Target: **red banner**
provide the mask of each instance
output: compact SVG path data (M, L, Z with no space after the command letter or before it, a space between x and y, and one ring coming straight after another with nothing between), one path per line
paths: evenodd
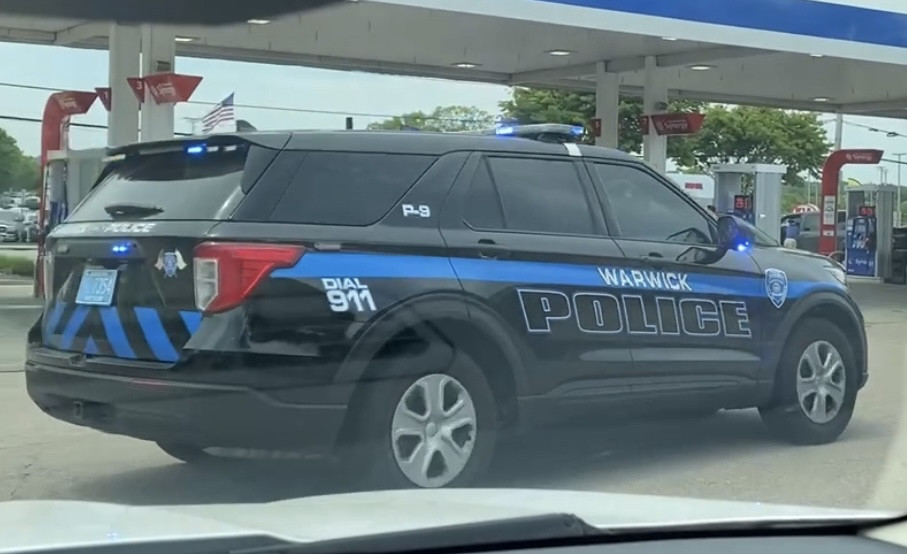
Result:
M867 164L871 165L878 164L881 160L883 153L881 150L868 149L864 150L853 149L851 150L842 150L845 165L846 164Z
M151 96L157 104L173 104L189 100L203 78L198 76L176 74L174 73L158 73L145 76L144 81L147 89Z
M664 136L674 136L694 134L701 130L705 115L697 113L674 113L672 114L657 114L641 117L640 123L643 135L649 134L651 128L654 127L656 134Z
M144 102L145 94L145 85L144 80L140 77L128 77L127 81L131 89L138 100L140 104Z
M109 112L111 108L112 102L112 89L109 87L96 87L95 89L98 98L106 110Z
M66 115L86 114L97 97L97 93L85 91L65 91L52 94L50 98L58 105L62 113Z

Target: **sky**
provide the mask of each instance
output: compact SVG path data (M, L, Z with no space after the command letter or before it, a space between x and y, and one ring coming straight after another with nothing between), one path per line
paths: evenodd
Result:
M192 98L197 101L215 103L235 91L236 117L247 120L260 129L314 128L327 129L343 128L345 115L353 115L355 128L364 128L369 123L406 112L431 110L440 105L469 105L496 114L499 102L510 97L509 88L496 85L391 76L287 66L274 66L229 61L180 58L175 63L177 72L204 76ZM47 87L60 90L92 90L107 83L107 51L58 47L0 43L0 117L40 118L49 92L26 87ZM907 152L907 121L899 120L846 116L843 137L844 148L878 148L886 151L886 158L894 159L894 153ZM40 123L0 119L0 126L13 136L27 154L38 155L40 146ZM106 130L72 127L69 145L76 149L106 146ZM176 132L190 132L192 123L185 119L203 116L212 106L188 103L176 105ZM843 172L844 178L854 178L864 183L879 182L882 177L875 166L848 166ZM107 113L97 102L88 114L74 117L73 122L106 125ZM897 163L883 163L887 183L897 184ZM829 140L834 136L834 115L825 114ZM903 184L907 187L907 168L903 168ZM888 138L887 132L898 133L900 137ZM284 109L260 109L252 106L265 106ZM314 113L318 111L337 112L332 114Z

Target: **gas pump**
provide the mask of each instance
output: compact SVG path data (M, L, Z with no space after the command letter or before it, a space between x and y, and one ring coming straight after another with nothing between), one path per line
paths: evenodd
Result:
M750 223L755 225L755 219L753 209L753 195L734 195L733 200L733 207L732 214Z
M848 276L876 280L887 280L891 278L893 228L895 207L896 187L883 185L864 185L847 189L847 216L845 238L845 268Z
M846 225L845 252L845 262L848 275L867 277L876 277L876 257L877 253L876 236L877 219L874 206L859 205L858 210L859 215L848 220Z
M43 297L44 238L53 228L65 220L69 213L89 192L103 169L106 149L78 150L52 151L47 153L47 160L44 170L44 180L42 192L41 207L38 216L39 227L34 292L36 297Z
M746 220L776 240L780 241L781 195L782 177L787 171L787 166L771 164L717 164L710 167L715 180L715 192L714 205L718 214L731 214Z

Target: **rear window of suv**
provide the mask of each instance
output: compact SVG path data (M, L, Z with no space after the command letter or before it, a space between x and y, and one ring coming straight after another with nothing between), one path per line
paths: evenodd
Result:
M143 219L188 220L222 219L229 217L243 193L240 185L248 152L247 148L242 147L227 151L219 151L194 154L178 151L131 157L113 164L109 172L66 220L70 222L111 220L105 206L126 203L159 208L160 212L141 217Z

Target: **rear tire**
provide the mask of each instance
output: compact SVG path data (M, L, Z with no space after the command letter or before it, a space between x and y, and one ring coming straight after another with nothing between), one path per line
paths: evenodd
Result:
M813 445L833 442L844 432L852 417L855 407L859 377L853 350L845 335L839 328L825 320L809 318L798 322L782 353L776 375L774 398L771 405L758 408L765 425L774 436L797 445Z
M164 441L156 442L157 446L167 454L172 457L183 462L193 464L206 463L216 458L208 453L202 448L183 443Z
M494 451L498 419L494 396L480 367L465 353L443 343L434 342L422 354L378 362L382 366L370 368L371 378L362 383L367 387L361 405L355 407L355 429L348 452L348 468L370 488L432 488L464 486L472 483L486 472Z

